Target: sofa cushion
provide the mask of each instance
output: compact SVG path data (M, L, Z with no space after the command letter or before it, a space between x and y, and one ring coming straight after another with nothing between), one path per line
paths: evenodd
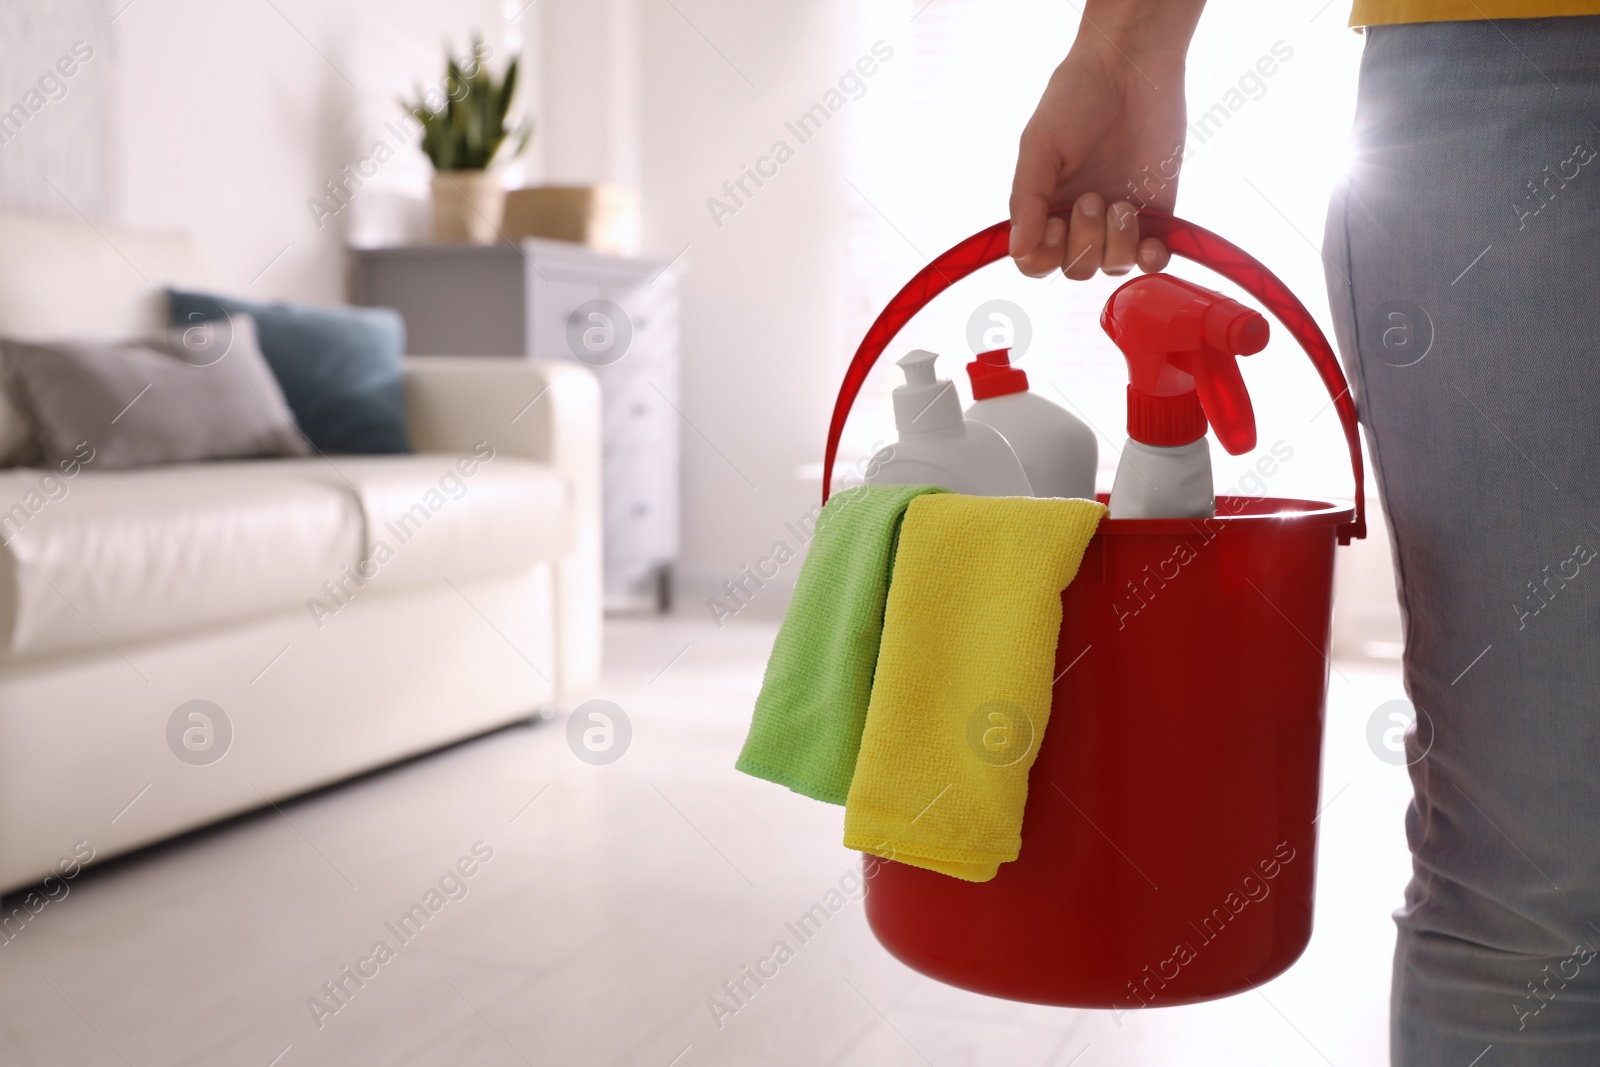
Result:
M0 336L28 340L51 340L67 337L91 340L114 340L155 335L167 325L167 304L162 284L205 285L211 276L192 242L183 234L125 230L101 224L98 229L83 222L0 214ZM0 467L28 460L32 447L27 425L6 396L0 394Z
M566 482L545 464L496 454L491 446L481 444L477 452L391 456L330 457L327 461L297 460L292 465L326 485L348 489L359 499L366 522L360 576L387 592L453 580L468 580L522 569L566 551L571 543L570 503Z
M31 426L46 465L54 466L87 445L95 451L96 471L211 459L310 454L310 448L292 420L276 381L259 349L254 324L248 316L236 316L225 340L206 327L169 331L166 337L146 342L61 341L49 342L0 341L5 377Z
M389 308L329 307L295 303L262 303L174 289L168 293L171 325L183 329L244 314L254 318L263 352L302 431L317 449L326 453L377 454L411 452L406 426L402 363L405 324L399 313Z
M358 557L364 526L354 495L287 471L239 479L235 468L275 464L219 463L169 466L129 471L94 471L91 463L71 478L22 467L0 473L0 629L10 652L37 653L124 643L255 615L300 601Z
M567 549L571 538L566 483L547 465L498 455L485 445L479 454L342 457L192 464L125 471L95 471L91 460L72 476L33 469L0 470L0 646L14 655L34 655L74 649L114 647L289 609L305 610L309 635L353 597L375 597L420 587L520 571Z

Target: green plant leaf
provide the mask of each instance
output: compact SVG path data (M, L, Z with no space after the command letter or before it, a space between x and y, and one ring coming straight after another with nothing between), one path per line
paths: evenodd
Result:
M519 56L514 55L508 64L500 90L494 100L496 121L503 126L516 86L518 74Z
M501 153L512 159L527 147L532 127L524 123L513 129L505 123L517 85L520 56L512 55L503 76L497 81L488 69L486 47L481 37L474 37L470 55L459 60L447 52L443 88L447 96L439 110L429 107L421 87L415 87L412 101L398 101L422 126L421 147L437 171L487 169Z

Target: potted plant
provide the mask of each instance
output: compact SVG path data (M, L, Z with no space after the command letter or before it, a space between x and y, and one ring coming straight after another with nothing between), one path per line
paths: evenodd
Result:
M498 235L505 193L496 166L519 155L529 142L530 125L507 126L506 117L516 85L519 57L513 56L498 82L486 68L491 49L480 39L474 40L471 57L459 62L448 55L441 101L439 90L419 91L412 102L400 102L422 126L421 146L436 170L431 184L434 240L444 242L492 243Z

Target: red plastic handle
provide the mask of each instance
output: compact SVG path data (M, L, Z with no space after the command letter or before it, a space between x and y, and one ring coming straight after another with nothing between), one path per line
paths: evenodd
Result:
M1207 267L1241 287L1261 303L1293 335L1311 359L1334 403L1349 446L1355 489L1354 521L1338 527L1339 544L1366 536L1364 501L1364 468L1357 425L1357 412L1342 369L1327 339L1307 309L1280 280L1261 263L1220 236L1186 220L1147 208L1140 211L1140 235L1160 237L1172 253ZM833 411L824 457L823 502L831 495L831 477L843 428L868 372L906 322L946 288L980 268L1007 256L1010 228L1007 220L974 234L931 261L894 296L869 329L848 368Z

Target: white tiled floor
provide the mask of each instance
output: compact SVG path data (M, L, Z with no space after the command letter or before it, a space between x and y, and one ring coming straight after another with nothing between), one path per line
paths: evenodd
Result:
M1366 747L1366 720L1377 704L1402 694L1395 671L1337 664L1331 683L1316 937L1300 963L1255 995L1127 1017L1001 1002L942 986L903 968L875 944L857 903L845 909L719 1030L706 1001L783 935L783 924L813 904L855 861L839 844L841 812L731 771L775 628L737 620L720 631L697 619L615 621L609 628L606 696L627 710L635 731L628 753L611 766L587 766L570 753L560 721L506 731L89 872L0 951L0 1065L275 1065L776 1065L1036 1067L1206 1064L1342 1067L1383 1064L1391 921L1408 869L1400 820L1408 790L1403 769L1379 762ZM319 1028L306 1002L389 934L386 929L480 839L494 850L466 887Z

